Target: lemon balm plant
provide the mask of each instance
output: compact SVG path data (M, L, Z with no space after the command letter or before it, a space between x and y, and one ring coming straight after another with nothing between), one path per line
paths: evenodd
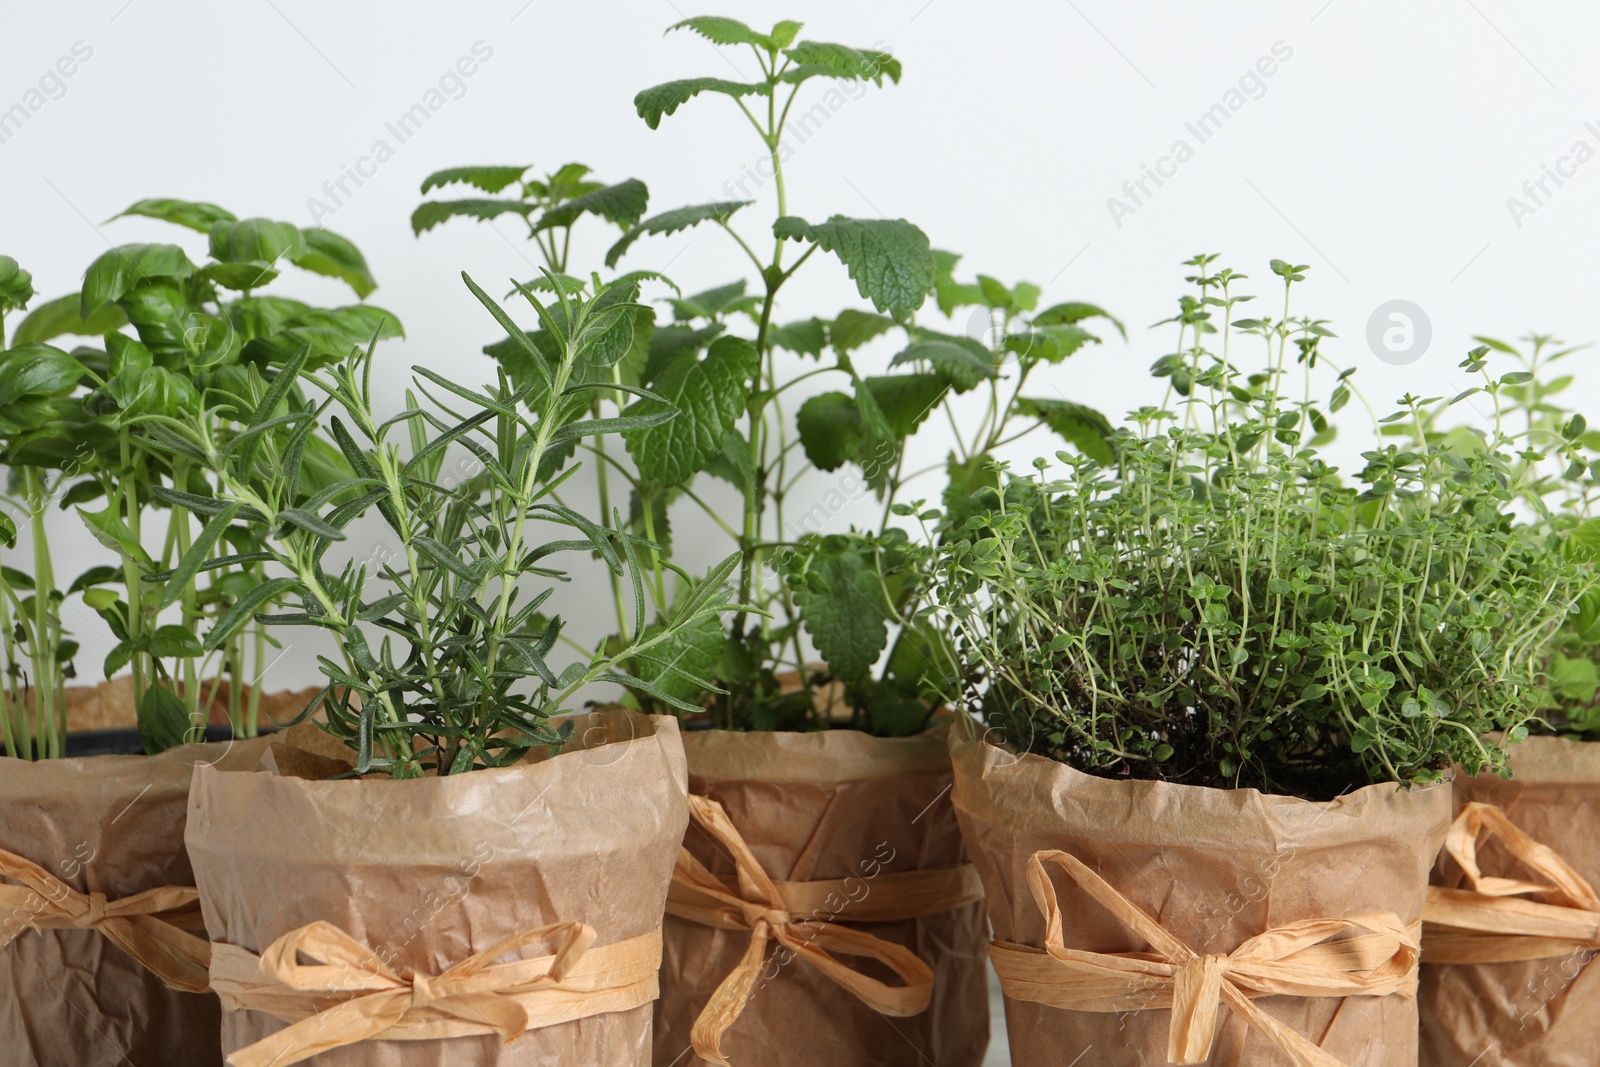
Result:
M939 552L941 586L965 672L960 697L1015 744L1096 774L1268 791L1323 800L1371 782L1431 783L1458 763L1473 773L1505 767L1505 745L1523 736L1539 710L1535 694L1547 645L1585 590L1585 579L1544 534L1512 518L1531 477L1512 437L1497 433L1466 451L1429 440L1371 448L1355 485L1347 482L1313 444L1351 393L1347 374L1339 374L1326 404L1311 387L1328 330L1317 320L1290 315L1288 297L1306 269L1274 260L1285 294L1279 317L1236 318L1239 276L1201 257L1191 261L1197 292L1180 303L1178 349L1155 364L1176 404L1139 408L1113 439L1114 464L1061 453L1065 476L1053 479L1044 461L1034 475L1011 477ZM1422 426L1438 399L1407 397L1385 424ZM1264 348L1265 368L1246 376L1234 364L1246 342Z
M696 506L738 549L737 598L764 609L765 615L737 615L726 630L710 621L630 663L632 701L662 711L650 687L708 708L717 726L785 730L825 726L806 687L780 681L812 674L803 640L808 636L845 692L853 726L884 735L916 733L929 721L926 644L938 635L921 626L888 649L891 628L914 615L899 562L906 538L890 524L907 481L942 469L966 485L988 479L988 452L1033 428L1047 424L1081 447L1102 451L1109 426L1096 413L1062 399L1026 399L1022 388L1033 368L1060 362L1095 339L1080 323L1105 313L1089 304L1069 303L1039 310L1037 285L952 279L959 256L933 249L925 232L904 219L833 217L814 222L792 214L786 170L798 126L803 135L834 97L900 81L902 65L888 52L801 39L799 22L785 21L762 33L735 19L706 16L672 26L755 58L762 77L745 83L714 76L682 79L644 90L635 97L636 112L653 129L697 97L718 98L756 131L771 179L775 216L752 224L755 200L724 198L647 215L648 189L636 179L603 185L576 163L534 180L526 167L457 167L428 177L423 193L455 182L500 196L424 202L411 220L419 233L445 219L521 215L550 272L566 278L574 223L587 213L622 230L604 257L609 270L651 237L713 227L749 260L752 276L667 301L673 315L608 370L611 381L650 387L680 409L675 421L623 434L626 458L593 443L602 508L618 479L627 484L629 530L656 546L645 555L650 590L664 618L673 602L671 505ZM808 471L856 471L883 505L878 529L818 536L823 522L794 502ZM779 319L780 293L819 251L838 260L871 306L789 321ZM987 413L963 434L949 465L907 470L905 440L966 394L988 395ZM918 319L930 296L946 316L977 307L997 324L989 344ZM706 480L722 480L738 494L738 514L726 515L707 500ZM657 410L655 403L598 391L589 418L621 399L631 415ZM526 374L518 347L505 341L489 347L516 379ZM884 366L866 351L879 338L902 340ZM612 584L620 627L626 623L619 584ZM835 388L806 397L830 379Z
M563 743L572 727L550 723L586 684L620 680L618 666L731 609L722 585L738 558L731 557L688 590L664 625L647 628L639 538L602 526L554 500L554 491L577 467L551 472L548 463L569 441L657 426L676 416L672 409L605 420L571 419L596 388L579 369L626 353L636 304L636 286L595 284L592 298L571 291L550 275L556 295L547 305L520 287L555 348L551 359L469 278L466 282L538 370L527 384L515 387L503 370L487 390L462 385L419 366L406 410L385 418L372 406L372 351L356 352L320 371L308 370L306 350L292 357L237 432L212 420L162 420L164 428L216 476L220 491L212 498L159 489L162 499L209 516L206 530L178 565L176 577L216 565L215 546L234 528L245 527L280 573L238 599L203 638L206 649L219 648L246 624L311 627L332 633L339 658L320 657L326 685L301 717L321 709L327 729L359 753L354 773L382 770L397 778L450 774L515 763L531 748ZM564 622L540 612L563 574L553 557L566 552L596 553L631 585L635 609L631 634L621 648L552 667ZM334 440L353 474L304 500L300 491L306 442L321 428ZM352 521L371 510L382 517L391 552L332 566L327 556ZM463 449L477 461L480 473L459 482L439 477L450 448ZM282 597L296 602L299 611L260 615L259 609ZM311 385L326 399L297 403L293 389ZM608 383L644 400L659 401L648 389ZM268 430L276 426L293 428L281 444Z

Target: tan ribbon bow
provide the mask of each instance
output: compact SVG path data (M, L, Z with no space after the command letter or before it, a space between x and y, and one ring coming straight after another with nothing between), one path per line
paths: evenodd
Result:
M80 893L42 867L15 854L0 849L0 875L23 884L0 884L0 950L27 929L94 929L173 988L194 993L206 991L210 947L207 941L178 927L199 928L198 892L192 887L164 886L112 901L99 892Z
M1472 889L1452 889L1431 885L1424 911L1424 960L1429 963L1482 963L1522 961L1566 956L1576 952L1600 948L1600 900L1592 886L1555 852L1527 835L1497 806L1474 801L1465 805L1448 831L1444 849L1462 869ZM1478 838L1484 831L1500 839L1510 855L1548 882L1530 882L1482 875L1477 856ZM1527 900L1522 896L1539 896L1543 901Z
M595 933L587 924L571 922L548 925L511 937L450 967L437 976L404 973L388 965L369 948L328 922L315 922L278 937L260 957L238 946L214 944L211 983L227 1009L264 1012L294 1024L227 1057L229 1067L288 1067L320 1053L370 1040L431 1040L496 1034L509 1044L530 1029L647 1004L656 998L661 948L660 930L594 949ZM534 943L560 938L560 948L552 955L495 964L493 960ZM301 954L320 963L300 963Z
M1257 1007L1251 998L1282 995L1304 997L1416 995L1419 930L1387 912L1346 919L1305 920L1272 929L1247 940L1227 955L1199 955L1071 854L1052 850L1036 852L1027 864L1030 889L1048 924L1044 949L997 941L989 949L1004 993L1010 997L1070 1010L1106 1012L1171 1008L1167 1061L1176 1064L1203 1064L1210 1055L1220 1003L1225 1003L1300 1067L1341 1067L1338 1060ZM1045 862L1059 866L1082 889L1149 944L1155 952L1100 953L1063 947L1062 913Z
M982 898L982 888L971 865L882 874L869 878L783 883L770 878L720 804L711 798L690 795L690 814L731 856L737 869L738 889L728 886L686 850L680 850L666 909L670 915L714 928L751 931L750 942L738 965L718 987L690 1029L695 1053L708 1061L728 1067L720 1042L753 995L769 939L776 941L876 1011L896 1018L918 1014L928 1008L934 977L931 968L909 949L836 922L885 922L938 914ZM896 973L905 984L895 987L863 974L836 959L832 953L876 959ZM867 888L864 898L852 901L850 883Z

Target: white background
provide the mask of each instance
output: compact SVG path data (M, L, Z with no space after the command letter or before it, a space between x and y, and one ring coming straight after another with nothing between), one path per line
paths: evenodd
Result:
M1518 224L1506 202L1583 140L1599 150L1599 76L1589 52L1600 25L1594 5L1473 0L1156 3L881 0L873 4L796 0L783 4L726 1L714 9L764 28L780 17L804 19L806 37L890 49L906 66L903 84L850 99L788 162L792 214L906 217L976 270L1044 286L1044 301L1091 299L1123 317L1132 333L1056 367L1049 387L1113 415L1162 395L1146 371L1172 337L1146 327L1170 314L1190 254L1217 251L1265 294L1272 256L1312 265L1298 308L1330 320L1341 338L1328 349L1380 408L1403 392L1452 393L1463 383L1456 366L1475 332L1514 337L1534 328L1578 341L1600 337L1595 291L1600 160L1585 164ZM0 149L0 249L32 271L42 300L77 288L84 267L113 243L179 240L200 256L205 238L143 219L102 222L139 197L166 196L217 201L238 214L326 224L361 246L381 284L372 301L400 314L409 337L384 349L393 399L413 362L471 379L491 373L479 347L500 334L457 279L464 267L496 293L505 277L529 278L536 257L511 220L492 228L459 220L416 240L407 225L422 175L451 164L588 162L607 181L635 175L650 184L653 210L722 198L763 153L728 100L696 99L652 132L634 115L632 95L657 82L700 74L750 79L753 59L663 28L699 11L665 0L574 4L535 0L451 4L145 0L26 5L7 0L0 42L0 111L20 101L77 41L94 54ZM373 147L395 120L480 40L493 57L333 215L314 220L307 202ZM667 267L689 293L730 279L743 264L725 237L708 229L636 244L627 267ZM1433 321L1432 349L1409 367L1379 363L1363 341L1370 312L1395 297L1417 302ZM818 256L786 291L780 321L863 305L841 267ZM1216 103L1278 42L1293 52L1213 138L1200 145L1184 126ZM1118 226L1106 203L1183 138L1195 156ZM576 632L598 637L610 622L602 582L586 576L564 598ZM675 511L680 557L699 567L729 550L707 521ZM98 553L71 516L58 516L60 573L73 575ZM273 290L325 303L349 302L340 284L294 273ZM268 686L305 684L316 672L305 643L273 668ZM587 270L615 235L592 224L575 264ZM92 681L105 644L78 618L85 673ZM939 461L947 446L935 427L915 441L915 465ZM877 519L867 498L831 517L832 530ZM854 485L834 474L807 485L811 498ZM1593 398L1597 379L1579 364L1581 400Z

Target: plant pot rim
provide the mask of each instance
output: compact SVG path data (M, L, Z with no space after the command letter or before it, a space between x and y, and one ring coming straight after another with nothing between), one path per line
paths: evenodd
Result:
M914 773L949 772L950 761L944 735L949 728L948 722L937 722L921 733L905 737L881 737L858 730L845 729L810 731L746 731L714 729L687 731L682 735L692 774L702 778L747 778L779 783L875 779Z
M283 788L286 783L294 783L294 788L306 787L314 795L323 795L342 789L365 785L370 788L391 787L429 787L444 796L479 787L474 783L489 783L523 775L560 760L585 757L593 764L592 770L599 770L625 759L625 745L654 738L663 733L679 733L677 721L673 716L655 716L620 708L614 710L625 712L632 732L629 737L605 740L602 744L568 748L557 755L531 759L526 757L506 767L478 769L460 774L397 779L378 773L357 777L331 779L307 777L260 766L234 769L204 768L226 774L250 774L263 776L256 788ZM575 720L581 728L582 720L598 713L591 711L560 717L551 721Z
M1522 783L1590 785L1600 784L1600 742L1542 734L1530 736L1523 741L1506 747L1508 763L1513 773L1510 784ZM1466 780L1496 776L1480 772L1478 776L1469 776L1458 766L1457 775Z
M1449 776L1425 785L1409 785L1397 782L1377 782L1349 790L1328 800L1312 800L1290 794L1267 792L1252 786L1225 788L1155 779L1116 778L1094 774L1036 753L1016 753L981 738L964 738L959 730L951 729L949 737L950 753L959 770L962 755L974 746L980 754L985 750L1004 754L1015 766L1060 768L1068 773L1076 788L1137 792L1159 787L1164 790L1185 791L1178 795L1195 798L1238 798L1237 806L1241 813L1248 808L1264 807L1281 811L1298 806L1330 810L1347 807L1358 801L1369 802L1386 794L1425 796L1450 786L1452 780Z

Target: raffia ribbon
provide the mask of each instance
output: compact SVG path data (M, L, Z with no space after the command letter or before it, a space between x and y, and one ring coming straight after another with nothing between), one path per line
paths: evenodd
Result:
M1424 960L1429 963L1486 963L1523 961L1567 956L1580 951L1600 949L1600 899L1593 887L1553 850L1528 836L1498 806L1472 801L1464 806L1447 833L1445 850L1461 868L1472 889L1430 888L1424 912ZM1533 882L1483 875L1476 856L1479 838L1484 832L1499 839L1512 856L1547 882ZM1538 896L1542 900L1526 900L1523 896Z
M206 991L210 943L180 927L201 929L197 890L192 887L166 886L113 900L98 892L80 893L39 865L8 851L0 850L0 875L22 885L0 884L0 950L27 929L94 929L172 988L189 992Z
M989 950L1004 993L1012 998L1075 1011L1116 1012L1171 1008L1167 1061L1176 1064L1204 1064L1211 1053L1220 1003L1225 1003L1299 1067L1341 1067L1338 1060L1252 1003L1258 997L1416 996L1420 924L1407 925L1392 913L1369 914L1347 919L1306 920L1267 930L1225 955L1197 953L1068 852L1049 850L1034 853L1028 864L1028 885L1048 924L1044 948L995 941ZM1155 950L1151 952L1103 953L1064 948L1062 915L1053 884L1044 866L1047 862L1062 868L1074 882Z
M685 849L680 849L666 908L667 914L714 928L751 931L750 943L737 966L720 984L690 1029L694 1052L707 1061L729 1067L720 1043L753 995L769 939L776 941L870 1007L887 1016L912 1016L928 1008L934 977L932 969L908 948L836 922L886 922L941 914L982 898L982 886L971 865L879 874L871 878L786 882L770 878L720 804L711 798L690 795L690 815L732 856L737 872L738 888L730 887ZM833 953L876 959L894 971L905 984L894 987L857 971L836 959ZM862 900L852 900L851 883L869 888Z
M238 946L216 943L211 970L212 986L227 1009L264 1012L293 1025L228 1056L229 1067L287 1067L324 1052L370 1040L419 1041L495 1034L509 1044L529 1030L648 1004L657 997L661 947L661 929L594 949L595 931L585 923L565 922L539 927L511 937L448 968L436 976L403 972L388 965L369 948L330 923L316 921L277 938L260 957ZM531 944L559 939L561 945L553 955L497 963L493 960ZM321 962L300 963L301 955Z

